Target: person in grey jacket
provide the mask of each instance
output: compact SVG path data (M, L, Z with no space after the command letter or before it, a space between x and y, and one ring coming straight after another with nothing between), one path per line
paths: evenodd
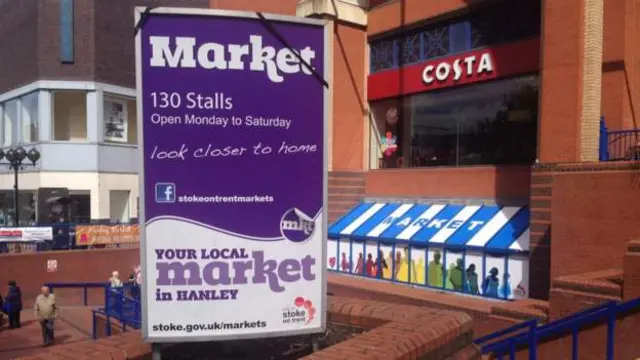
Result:
M50 289L46 286L41 287L41 294L36 299L34 307L35 313L35 317L40 323L42 332L43 340L45 346L51 345L55 339L54 332L54 321L57 317L58 313L58 308L55 301L55 295L50 293Z

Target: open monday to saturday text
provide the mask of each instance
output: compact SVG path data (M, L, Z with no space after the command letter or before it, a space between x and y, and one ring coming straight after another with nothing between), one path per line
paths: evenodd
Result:
M217 126L225 128L228 126L264 127L283 128L288 130L293 120L282 117L268 117L247 115L243 118L234 116L197 116L193 114L186 114L182 116L169 116L153 113L150 118L152 124L156 125L165 126L183 125L192 126Z

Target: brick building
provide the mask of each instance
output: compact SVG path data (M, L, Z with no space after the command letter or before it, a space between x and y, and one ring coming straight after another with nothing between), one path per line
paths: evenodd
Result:
M0 11L3 15L0 24L0 93L1 147L23 145L27 150L34 145L43 156L35 168L26 167L19 179L20 184L21 223L28 222L34 211L34 198L39 188L66 188L76 201L74 218L90 219L106 219L126 221L137 216L136 124L135 79L133 29L133 5L155 4L194 7L208 7L208 0L158 1L125 1L41 0L35 1L10 0L0 2ZM0 209L5 217L13 217L13 176L4 165L0 170Z
M177 0L153 3L270 12L329 19L334 27L331 52L330 193L329 219L334 223L364 199L381 204L357 225L354 218L343 221L336 238L349 244L350 273L357 268L358 247L376 256L380 241L407 245L409 259L422 251L424 275L414 280L410 270L401 276L407 282L428 283L427 264L434 255L429 242L434 238L447 266L461 259L466 268L470 263L466 253L477 249L476 268L481 279L495 266L502 274L519 265L522 275L512 282L528 282L526 296L546 298L552 277L620 266L629 239L640 234L627 224L640 219L633 207L640 199L631 165L597 165L600 116L605 116L609 129L635 128L640 86L640 46L633 36L640 33L640 3L636 0L447 0L433 1L411 0L374 1L354 0ZM68 187L72 193L88 198L91 219L135 217L136 197L135 163L129 162L135 146L133 111L126 111L126 126L114 126L127 137L107 135L106 108L133 109L133 42L130 15L133 5L73 1L73 17L61 13L65 0L13 1L0 4L14 17L0 25L0 42L7 51L0 55L0 72L0 105L4 110L2 130L13 137L3 144L36 143L44 156L38 168L21 176L21 188ZM406 222L405 214L425 215L434 204L449 218L425 217L405 244L397 236L416 219ZM14 183L8 175L0 175L0 189L10 189ZM483 225L458 231L457 223L471 225L482 214ZM340 248L335 246L334 264L339 264ZM497 251L488 262L486 246ZM442 287L446 287L448 269L443 269ZM33 113L37 113L37 126L32 126ZM453 248L446 247L448 240L456 240ZM73 32L65 31L73 18ZM396 248L382 248L386 256Z
M527 290L526 296L546 298L552 277L621 266L627 242L640 234L629 224L639 220L637 215L625 216L613 204L629 204L640 199L637 189L631 185L634 171L631 166L598 164L601 115L610 129L635 129L640 87L639 57L640 47L633 37L640 33L640 3L635 0L608 1L596 0L489 0L295 1L211 0L211 7L236 10L265 11L323 18L334 21L332 75L332 110L330 146L330 221L335 222L331 234L339 245L330 245L329 267L342 271L342 249L348 249L347 271L367 274L366 255L382 252L387 261L399 254L417 263L418 279L400 269L401 281L429 285L427 265L433 255L429 248L435 240L438 251L447 252L447 241L453 241L443 274L450 272L449 263L462 259L469 266L467 253L474 250L481 252L475 259L478 276L484 278L493 267L509 274L509 266L519 266L523 274L511 274L512 295L521 281ZM463 228L482 214L484 222L473 232ZM444 217L426 216L433 205L442 206ZM437 286L447 288L447 274ZM495 250L491 260L486 260L489 248ZM520 264L512 263L512 258L523 257ZM598 209L589 213L586 203ZM608 246L597 245L606 237ZM364 198L368 203L354 208Z

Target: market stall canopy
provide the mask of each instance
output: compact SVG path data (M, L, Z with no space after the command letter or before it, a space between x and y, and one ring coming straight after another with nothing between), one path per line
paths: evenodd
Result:
M452 250L472 250L490 253L521 253L529 251L529 208L513 206L444 204L361 202L329 227L328 235L330 239L350 239L362 241L370 240L391 243L401 243L429 247L439 247Z

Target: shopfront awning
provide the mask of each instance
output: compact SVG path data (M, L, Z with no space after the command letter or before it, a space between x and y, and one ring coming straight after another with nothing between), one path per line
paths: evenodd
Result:
M329 227L328 236L332 239L346 239L381 241L391 243L404 243L428 247L440 247L452 250L472 250L495 253L519 253L529 251L529 209L525 207L486 205L433 204L364 202L357 205L341 218Z

